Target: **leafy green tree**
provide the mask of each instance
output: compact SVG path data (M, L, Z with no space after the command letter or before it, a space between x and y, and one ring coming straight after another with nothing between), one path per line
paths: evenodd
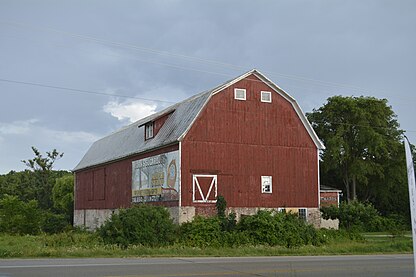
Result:
M5 195L12 195L16 196L23 201L27 201L37 199L36 197L37 193L36 192L37 188L35 184L33 176L33 172L29 171L30 170L20 171L22 172L11 171L4 175L0 175L0 199Z
M389 163L396 163L396 168L402 167L402 158L400 152L402 148L401 140L403 132L399 127L396 116L386 99L377 99L373 97L349 97L335 96L328 99L326 104L318 109L314 109L312 113L306 114L317 134L323 141L326 147L321 156L322 160L321 168L323 175L322 181L330 180L334 186L339 179L343 183L348 201L357 198L359 188L362 196L375 184L374 179L379 179L377 186L382 186L391 181L390 186L403 185L395 182L401 182L401 179L385 181L390 177L386 174Z
M33 159L25 160L21 160L33 173L36 190L36 197L38 201L40 208L45 209L51 208L53 206L52 199L52 188L54 184L54 180L52 172L53 166L56 160L60 159L63 155L63 153L59 153L55 148L50 152L46 152L46 156L43 156L38 149L32 146L32 150L35 156Z
M51 171L53 167L54 162L59 159L63 157L64 153L60 153L55 149L54 149L50 152L46 152L46 157L44 157L36 147L32 146L32 150L36 156L32 159L26 160L22 160L23 163L28 167L34 171Z
M73 175L66 175L68 176L61 177L56 179L55 184L52 190L52 197L55 209L62 213L66 216L68 222L72 224L73 220L74 206L74 179Z
M28 202L23 202L16 196L5 195L0 201L0 232L15 234L37 234L41 231L42 219L42 212L38 209L38 205L36 200L32 200Z
M390 216L395 214L405 218L409 222L410 216L407 175L406 163L405 162L404 146L401 143L396 150L392 149L390 158L384 160L382 165L383 171L383 175L374 175L369 177L369 180L367 185L361 187L358 191L358 198L362 201L368 201L372 203L376 209L380 211L383 216Z

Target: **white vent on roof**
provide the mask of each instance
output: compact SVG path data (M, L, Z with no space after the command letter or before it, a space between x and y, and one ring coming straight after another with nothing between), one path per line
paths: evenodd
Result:
M234 91L234 98L237 100L246 100L246 89L235 88Z

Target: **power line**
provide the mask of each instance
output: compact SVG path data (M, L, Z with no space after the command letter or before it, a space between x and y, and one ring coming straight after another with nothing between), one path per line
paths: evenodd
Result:
M40 31L47 31L59 34L64 35L83 40L108 45L131 49L158 55L175 57L178 58L187 59L196 62L201 62L208 63L216 65L224 66L235 69L241 70L245 67L222 62L220 61L211 60L192 56L165 51L152 48L144 47L122 42L113 41L91 36L69 32L63 31L56 29L48 27L30 25L22 23L2 20L0 20L0 23L16 26L20 28L25 28Z
M172 104L177 103L175 102L162 100L146 98L129 96L117 94L113 94L107 93L88 90L78 89L59 86L51 85L36 83L20 81L0 78L0 82L5 82L19 84L36 86L41 87L50 88L68 91L78 93L84 93L98 95L108 96L112 96L124 98L142 100L147 101L160 102ZM330 124L349 126L361 127L366 128L371 128L388 129L388 127L378 126L371 126L356 124L336 122L331 122ZM404 130L401 131L408 132L416 132L416 130Z
M208 64L230 69L248 71L247 67L232 64L214 60L207 59L186 55L145 47L135 45L127 43L108 40L86 35L63 31L48 27L30 25L12 21L0 20L1 23L23 28L39 31L46 31L68 36L86 41L123 48L135 50L156 55L165 56L183 59L202 64ZM374 94L374 92L362 87L334 82L323 81L296 75L283 74L281 73L270 71L264 71L267 75L278 76L290 80L304 82L309 82L315 85L330 87L334 88L351 89L356 92L368 94ZM129 57L142 62L144 62L177 69L198 72L223 76L234 77L234 74L227 74L183 66L175 65L167 63L146 60L135 57ZM306 89L301 86L295 86L286 84L287 86L300 88L304 90ZM390 94L390 92L381 90L376 90L379 92ZM395 95L395 97L405 99L409 102L409 98L406 98ZM105 52L105 55L123 57L120 55L111 55ZM410 99L411 101L415 101L415 99ZM309 86L308 90L311 90Z
M4 20L0 20L0 23L6 24L18 27L39 31L46 31L68 36L86 41L107 45L130 49L152 54L183 59L198 63L203 63L222 67L235 70L242 70L247 71L247 67L219 61L207 59L181 54L160 50L152 48L139 46L127 43L114 41L86 35L63 31L49 27L30 25L18 22ZM284 74L271 71L263 71L268 74L297 81L310 82L325 86L351 89L366 93L371 93L368 89L348 84L344 84L335 82L331 82L295 75ZM169 64L160 64L163 65L186 70L190 70L219 75L224 75L219 73L209 71L193 69L184 67L168 65Z
M343 122L328 122L329 125L339 125L344 126L359 127L373 129L390 129L390 127L378 126L369 125L355 124ZM398 129L399 131L408 132L416 132L416 130L412 130Z
M107 93L95 91L81 89L71 88L59 86L45 84L29 82L20 81L0 78L0 81L5 82L18 84L29 85L48 88L63 90L72 92L77 93L89 94L100 95L117 97L124 98L142 100L146 101L159 102L167 103L172 104L177 102L175 102L163 100L146 98L130 96L124 95Z

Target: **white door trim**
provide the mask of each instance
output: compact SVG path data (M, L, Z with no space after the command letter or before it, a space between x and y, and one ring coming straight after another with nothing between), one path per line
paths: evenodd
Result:
M193 176L193 202L200 203L216 203L217 193L217 175L196 174L194 175ZM209 189L207 193L207 195L204 195L200 186L198 179L199 177L206 178L212 178ZM208 199L213 189L214 189L215 200L210 200ZM198 192L201 198L200 200L196 200L196 191Z

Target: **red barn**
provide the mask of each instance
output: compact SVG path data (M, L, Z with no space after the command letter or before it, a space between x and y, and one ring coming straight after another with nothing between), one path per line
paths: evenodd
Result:
M324 148L295 99L255 69L211 90L201 93L130 125L94 143L74 170L75 174L75 224L95 228L119 208L128 207L133 203L149 203L167 207L175 221L180 223L191 219L196 215L214 215L216 197L220 195L227 199L227 212L235 212L237 216L253 214L260 209L284 209L295 212L316 226L320 226L319 200L319 150Z

